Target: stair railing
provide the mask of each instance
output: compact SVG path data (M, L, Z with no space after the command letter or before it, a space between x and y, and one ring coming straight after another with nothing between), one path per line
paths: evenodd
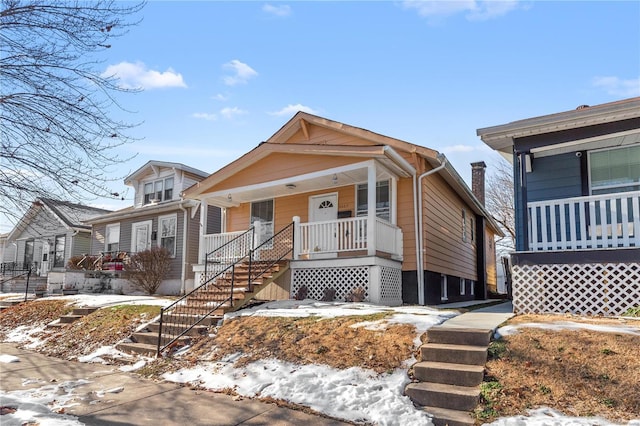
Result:
M248 279L249 292L253 291L253 283L267 272L276 264L286 258L288 254L293 254L294 240L294 222L292 222L249 252Z
M243 260L239 260L213 276L204 284L198 287L166 307L161 308L160 314L157 349L157 356L160 357L163 351L172 345L198 325L214 312L226 304L233 306L233 298L236 264ZM218 279L222 280L230 275L231 284L229 294L225 293L226 289L217 284ZM187 307L187 302L189 297L193 298ZM167 323L169 314L172 319ZM197 302L193 300L197 297Z
M243 233L238 235L218 248L213 250L205 255L205 265L204 276L206 280L204 284L208 281L208 274L216 275L218 271L226 269L230 265L235 263L240 259L246 258L252 247L255 233L254 226Z

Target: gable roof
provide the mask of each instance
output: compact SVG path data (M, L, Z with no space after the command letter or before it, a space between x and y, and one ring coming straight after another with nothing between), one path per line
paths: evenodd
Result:
M299 111L271 137L237 159L218 170L202 181L195 184L183 192L184 197L197 199L211 187L256 163L272 153L291 153L307 155L349 156L375 158L383 161L394 170L401 171L401 175L408 177L416 174L416 170L396 152L400 151L415 154L423 158L434 168L440 165L445 156L435 150L360 128ZM498 235L502 235L502 231L483 205L479 202L468 186L449 162L445 160L445 166L439 173L443 178L475 212L487 218L491 226ZM368 141L371 145L302 144L288 142L297 132L302 132L306 140L310 140L309 125L317 126Z
M22 217L18 223L10 233L7 239L12 239L16 233L25 229L36 215L39 209L45 209L51 213L64 226L69 229L84 230L90 230L91 226L83 222L89 219L112 211L110 210L88 206L80 204L40 197L34 201L28 210Z
M135 180L148 169L168 168L181 170L203 178L209 177L209 173L203 171L186 165L181 163L160 161L154 160L150 160L142 166L128 176L124 179L125 185L134 180Z
M591 106L583 105L574 110L520 120L501 125L477 129L476 133L487 145L497 151L510 152L516 138L573 129L592 125L608 123L640 117L640 97L635 97L614 102Z

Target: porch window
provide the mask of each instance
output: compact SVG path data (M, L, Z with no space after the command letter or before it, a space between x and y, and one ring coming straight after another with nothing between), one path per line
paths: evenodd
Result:
M64 267L65 253L65 243L66 239L65 235L60 235L55 237L54 248L54 267Z
M171 257L175 257L176 251L176 239L177 217L176 215L172 215L168 216L164 216L159 218L159 228L160 232L159 245L164 248L168 251Z
M589 152L590 183L592 195L640 190L640 146L636 145L604 150Z
M144 197L143 204L146 205L155 202L167 201L173 199L173 194L174 180L173 177L162 179L151 182L144 183Z
M387 221L390 221L390 199L389 180L381 181L376 183L376 216ZM356 196L357 216L366 216L368 208L368 185L366 184L358 184L357 187Z
M273 236L274 232L274 207L273 198L268 200L265 200L251 203L251 214L250 225L252 226L257 221L261 222L262 228L259 230L262 242Z
M105 239L105 252L111 253L115 253L119 251L120 223L116 224L111 224L106 226Z

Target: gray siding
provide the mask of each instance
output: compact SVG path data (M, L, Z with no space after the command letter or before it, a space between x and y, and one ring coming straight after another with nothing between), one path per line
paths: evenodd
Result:
M582 196L581 160L573 153L568 153L549 157L534 158L533 163L532 172L527 174L527 192L528 202L575 197Z
M221 233L221 218L222 216L220 207L209 206L207 210L207 230L206 234L216 234Z

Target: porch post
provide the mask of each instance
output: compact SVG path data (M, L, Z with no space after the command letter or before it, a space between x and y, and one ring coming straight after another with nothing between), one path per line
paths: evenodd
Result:
M376 169L375 162L372 162L367 168L368 175L367 184L367 198L368 202L367 209L367 254L373 257L376 253L376 174Z
M391 177L390 181L390 221L393 225L397 225L397 177Z
M208 205L206 200L200 200L200 221L199 244L199 264L205 263L206 251L205 242L204 244L207 225Z
M294 216L293 219L293 260L298 260L300 251L300 222L301 218L298 216Z

